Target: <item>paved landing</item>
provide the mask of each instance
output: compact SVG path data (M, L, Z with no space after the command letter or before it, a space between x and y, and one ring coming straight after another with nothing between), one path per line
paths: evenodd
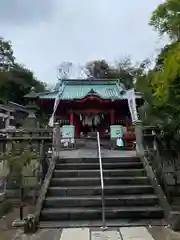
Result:
M55 230L47 230L49 229L41 230L33 235L26 235L19 231L17 233L12 240L180 240L180 234L172 232L171 230L166 228L160 227L147 228L143 227L121 227L123 228L113 229L107 229L106 231L102 231L98 229L81 228L73 229L67 229L59 230L61 229Z
M70 150L62 151L60 152L60 156L66 158L79 158L92 157L97 157L97 150L91 149L78 149L76 150ZM127 151L113 150L101 149L102 158L103 157L135 157L136 155L136 151Z

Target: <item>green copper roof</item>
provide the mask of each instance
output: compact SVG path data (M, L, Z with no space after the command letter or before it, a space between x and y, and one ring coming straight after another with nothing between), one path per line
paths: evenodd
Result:
M59 93L60 93L59 97L62 101L63 100L82 99L83 98L89 94L93 94L98 96L104 99L124 99L124 88L115 81L111 80L108 81L104 80L65 80L67 81L62 81L62 85L59 89ZM56 90L56 92L52 92L48 94L40 95L40 99L55 99L58 93Z

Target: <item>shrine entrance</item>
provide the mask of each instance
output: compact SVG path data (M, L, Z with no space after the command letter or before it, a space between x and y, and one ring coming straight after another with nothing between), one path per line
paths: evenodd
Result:
M88 111L90 112L84 112L80 113L76 112L74 114L74 122L77 128L77 125L78 127L79 135L88 136L88 135L90 136L94 135L98 132L102 133L107 132L110 124L110 118L108 113L94 112Z

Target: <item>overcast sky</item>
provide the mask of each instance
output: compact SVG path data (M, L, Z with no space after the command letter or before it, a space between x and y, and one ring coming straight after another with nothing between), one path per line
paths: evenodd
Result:
M14 51L16 57L19 62L24 64L33 71L38 78L49 83L56 82L57 70L57 66L63 61L73 62L76 66L83 65L88 61L98 59L105 59L111 62L127 55L131 55L134 61L140 61L148 57L152 59L154 54L163 45L158 36L148 24L151 13L162 0L68 0L0 0L0 35L6 39L12 41Z

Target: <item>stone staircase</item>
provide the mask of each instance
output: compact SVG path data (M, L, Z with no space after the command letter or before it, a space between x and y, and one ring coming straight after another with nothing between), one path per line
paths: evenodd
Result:
M101 188L99 162L97 158L71 159L66 158L57 160L55 169L53 173L40 216L40 226L44 227L48 226L55 227L60 227L83 226L91 224L92 225L101 225L102 213ZM164 217L164 213L161 207L160 208L158 197L156 196L144 169L141 160L135 157L119 158L102 158L105 190L104 189L105 199L105 213L107 225L122 225L126 223L133 224L131 223L146 222L150 225L152 221L162 220Z

